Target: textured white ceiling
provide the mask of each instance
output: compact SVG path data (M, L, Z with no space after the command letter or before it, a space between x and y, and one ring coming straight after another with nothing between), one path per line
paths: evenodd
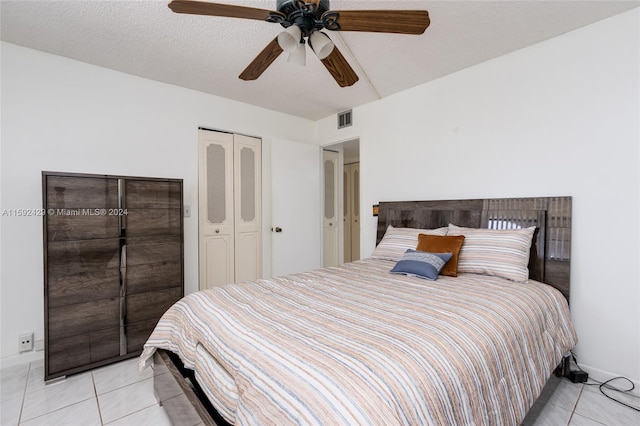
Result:
M246 82L237 77L252 60L283 28L277 24L244 19L176 14L167 7L168 1L135 1L73 0L57 1L1 0L1 40L143 77L193 89L314 120L372 101L556 36L639 6L639 0L614 1L546 0L475 1L385 0L331 0L331 10L398 9L421 9L430 11L431 24L421 36L351 32L327 32L361 79L350 88L340 88L317 58L308 50L306 67L299 67L286 61L286 54L282 54L257 81ZM219 0L217 2L275 10L276 0Z

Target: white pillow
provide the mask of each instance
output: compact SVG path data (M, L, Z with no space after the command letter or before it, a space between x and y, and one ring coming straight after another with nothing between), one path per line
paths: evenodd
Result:
M459 227L450 223L447 235L465 235L464 242L459 253L458 268L458 273L472 273L496 276L519 282L527 282L529 274L528 265L532 239L536 226L521 229L497 230Z
M396 228L389 225L383 238L372 254L372 258L396 261L400 260L408 248L409 249L416 250L418 243L418 235L422 234L443 236L447 234L447 227L432 229L402 228Z

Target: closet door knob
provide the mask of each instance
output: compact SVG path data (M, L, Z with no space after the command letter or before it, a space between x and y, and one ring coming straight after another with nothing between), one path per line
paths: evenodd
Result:
M221 231L218 229L216 229L215 232L217 234Z

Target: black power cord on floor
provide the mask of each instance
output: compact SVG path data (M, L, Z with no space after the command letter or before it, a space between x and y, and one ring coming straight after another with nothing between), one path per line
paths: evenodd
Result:
M584 383L587 385L598 385L601 393L610 399L620 404L637 411L640 411L640 408L626 403L619 400L611 396L604 392L604 389L610 389L618 392L625 393L631 392L635 387L635 386L631 380L625 377L619 376L620 377L615 377L604 382L591 384L589 383ZM625 380L632 386L628 389L621 389L616 387L609 384L610 382L620 379ZM629 397L636 398L640 399L640 397L633 395L628 395Z
M601 393L608 398L620 404L636 411L640 411L640 407L632 405L615 398L604 391L606 389L626 394L629 398L635 398L640 400L640 397L629 393L635 389L634 383L629 379L622 376L618 376L602 382L596 380L592 378L590 380L596 383L585 382L584 384L590 386L598 386ZM618 380L623 380L629 383L631 386L627 389L623 389L609 384ZM577 372L587 374L578 364L575 354L571 351L571 356Z

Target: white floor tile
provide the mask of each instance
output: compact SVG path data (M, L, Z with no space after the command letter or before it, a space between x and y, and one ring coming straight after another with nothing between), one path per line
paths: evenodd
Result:
M0 372L0 401L3 401L7 399L13 399L19 397L23 397L25 391L29 369L29 364L27 363L2 369Z
M43 389L40 389L33 392L26 392L21 421L31 419L42 415L77 403L91 398L95 398L95 392L91 373L88 372L68 377L62 381L46 385Z
M0 425L5 426L14 426L18 425L20 413L22 407L23 397L21 396L19 397L0 401Z
M105 424L109 426L170 426L172 425L164 409L158 405L156 405L136 412L125 417L123 417L111 423Z
M572 411L550 403L548 401L538 400L527 415L522 424L525 426L567 426L572 415Z
M32 363L29 373L27 384L27 392L34 392L45 388L44 373L44 364L41 362Z
M603 426L603 424L587 418L574 413L569 424L569 426Z
M15 426L62 425L66 426L105 425L112 426L171 425L165 410L157 404L153 389L152 369L148 369L141 373L137 371L137 358L69 377L61 382L44 385L44 369L42 361L7 368L0 370L0 425L5 426ZM598 387L572 383L567 380L552 377L543 390L542 394L523 422L524 426L609 426L640 425L640 413L618 404L601 394ZM606 392L634 405L639 405L638 398L612 391Z
M605 396L599 393L588 391L582 393L575 410L576 414L607 425L626 426L635 426L640 425L640 412L616 403Z
M101 426L102 424L96 400L94 397L86 400L43 415L20 423L20 426Z
M98 395L153 377L153 370L149 368L139 373L137 363L138 357L124 361L97 369L92 371L97 393Z
M6 379L7 380L17 377L25 376L28 372L30 365L29 363L21 364L9 367L4 368L0 370L0 380L3 384Z
M568 380L552 376L544 387L539 399L546 401L551 404L558 406L572 412L576 405L583 388L582 384L573 383Z
M627 392L619 391L614 390L616 389L607 389L603 389L606 394L625 403L636 407L640 407L640 397L636 395L631 394ZM599 385L590 385L585 387L588 391L593 392L597 394L602 394L601 390ZM618 385L623 386L628 386L628 383L621 382L617 384ZM616 385L615 383L612 385Z
M109 423L133 413L158 404L153 391L153 379L151 378L99 395L98 396L98 401L102 418L104 423Z

